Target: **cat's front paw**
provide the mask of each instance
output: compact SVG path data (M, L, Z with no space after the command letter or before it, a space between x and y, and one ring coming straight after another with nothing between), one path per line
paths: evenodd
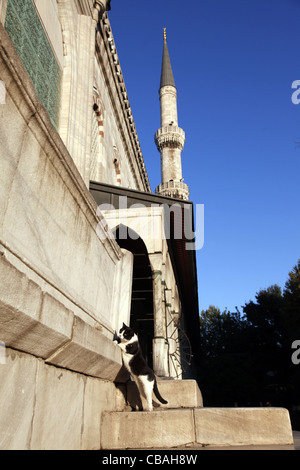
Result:
M113 341L115 344L119 344L121 341L119 337L116 332L114 334Z

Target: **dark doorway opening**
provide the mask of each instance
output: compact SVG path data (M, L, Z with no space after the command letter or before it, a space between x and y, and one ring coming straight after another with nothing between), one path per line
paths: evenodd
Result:
M114 232L115 237L120 247L129 251L134 255L133 267L132 294L131 302L130 325L138 335L140 344L144 357L151 368L153 368L153 348L152 344L154 336L153 290L151 267L146 245L136 232L121 224Z

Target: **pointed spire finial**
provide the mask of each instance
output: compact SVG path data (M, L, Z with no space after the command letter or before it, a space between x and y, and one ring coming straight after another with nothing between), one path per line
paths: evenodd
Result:
M176 88L175 85L172 69L169 55L166 37L166 28L163 28L164 33L163 37L164 37L163 51L162 66L161 76L160 89L164 86L172 86Z

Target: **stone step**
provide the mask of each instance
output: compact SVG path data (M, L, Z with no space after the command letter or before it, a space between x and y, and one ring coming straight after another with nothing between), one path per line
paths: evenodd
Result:
M293 438L288 410L281 408L194 408L190 409L162 409L150 412L106 412L102 414L101 431L101 448L110 450L117 449L167 449L177 447L196 445L227 446L240 446L293 445Z
M161 404L153 393L153 405L154 409L159 407L164 409L177 408L196 408L203 407L202 395L197 383L195 380L168 380L158 379L157 383L160 394L164 399L168 401L168 404ZM127 382L127 403L134 409L141 409L141 405L143 405L143 409L147 409L146 405L146 401L142 396L142 401L141 399L135 382Z

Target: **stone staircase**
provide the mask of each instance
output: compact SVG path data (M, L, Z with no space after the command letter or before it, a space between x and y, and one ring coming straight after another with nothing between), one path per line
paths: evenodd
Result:
M195 381L191 380L176 381L168 380L160 380L157 385L161 394L168 401L168 405L160 405L153 399L154 411L150 412L138 411L104 412L102 416L101 431L101 449L157 449L186 448L206 446L293 446L293 438L289 415L286 409L278 408L204 408L201 393ZM135 384L130 381L127 385L127 401L132 408L139 408L141 404Z

